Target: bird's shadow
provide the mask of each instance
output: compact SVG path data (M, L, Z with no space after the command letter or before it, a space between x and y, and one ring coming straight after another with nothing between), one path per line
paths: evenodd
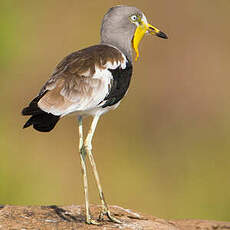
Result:
M66 210L55 205L50 205L52 206L48 206L48 208L52 209L57 215L58 216L63 220L69 222L85 222L85 218L84 215L78 214L77 216L73 215L72 215Z

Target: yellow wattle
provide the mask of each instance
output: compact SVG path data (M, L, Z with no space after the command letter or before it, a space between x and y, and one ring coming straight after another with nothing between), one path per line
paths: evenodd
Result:
M132 43L133 47L134 51L135 49L136 55L135 61L137 61L137 60L139 56L139 52L138 47L140 42L144 36L148 28L146 27L148 26L146 26L142 24L143 25L139 25L136 29L133 39Z

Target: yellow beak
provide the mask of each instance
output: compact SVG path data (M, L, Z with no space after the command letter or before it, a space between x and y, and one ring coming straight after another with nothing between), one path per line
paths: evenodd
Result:
M153 26L149 24L146 24L143 22L139 24L139 25L136 29L132 42L133 48L135 50L136 54L136 56L135 60L136 62L139 56L139 52L138 47L140 42L146 33L149 33L165 39L167 39L168 38L166 34L160 31L160 30Z

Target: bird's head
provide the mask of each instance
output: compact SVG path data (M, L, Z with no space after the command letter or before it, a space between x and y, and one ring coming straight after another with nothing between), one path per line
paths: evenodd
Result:
M147 19L143 12L135 7L120 5L111 8L106 14L103 19L101 31L102 42L107 43L111 43L111 45L114 45L119 48L124 49L128 52L130 52L129 48L131 44L136 54L136 61L139 56L139 52L138 47L141 41L145 34L150 34L155 35L161 38L168 39L167 35L158 29L154 26L148 23Z

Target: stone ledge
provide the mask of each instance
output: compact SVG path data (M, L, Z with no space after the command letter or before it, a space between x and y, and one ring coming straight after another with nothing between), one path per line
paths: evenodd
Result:
M94 230L114 230L118 229L131 230L183 230L230 230L230 222L224 222L204 220L167 220L135 212L131 210L116 206L110 206L111 213L116 217L122 221L122 224L116 224L111 222L106 219L100 222L102 224L98 226L85 224L85 207L76 205L68 206L20 206L0 205L0 230L48 230L85 230L89 229ZM95 219L99 216L100 206L90 206L92 215Z

